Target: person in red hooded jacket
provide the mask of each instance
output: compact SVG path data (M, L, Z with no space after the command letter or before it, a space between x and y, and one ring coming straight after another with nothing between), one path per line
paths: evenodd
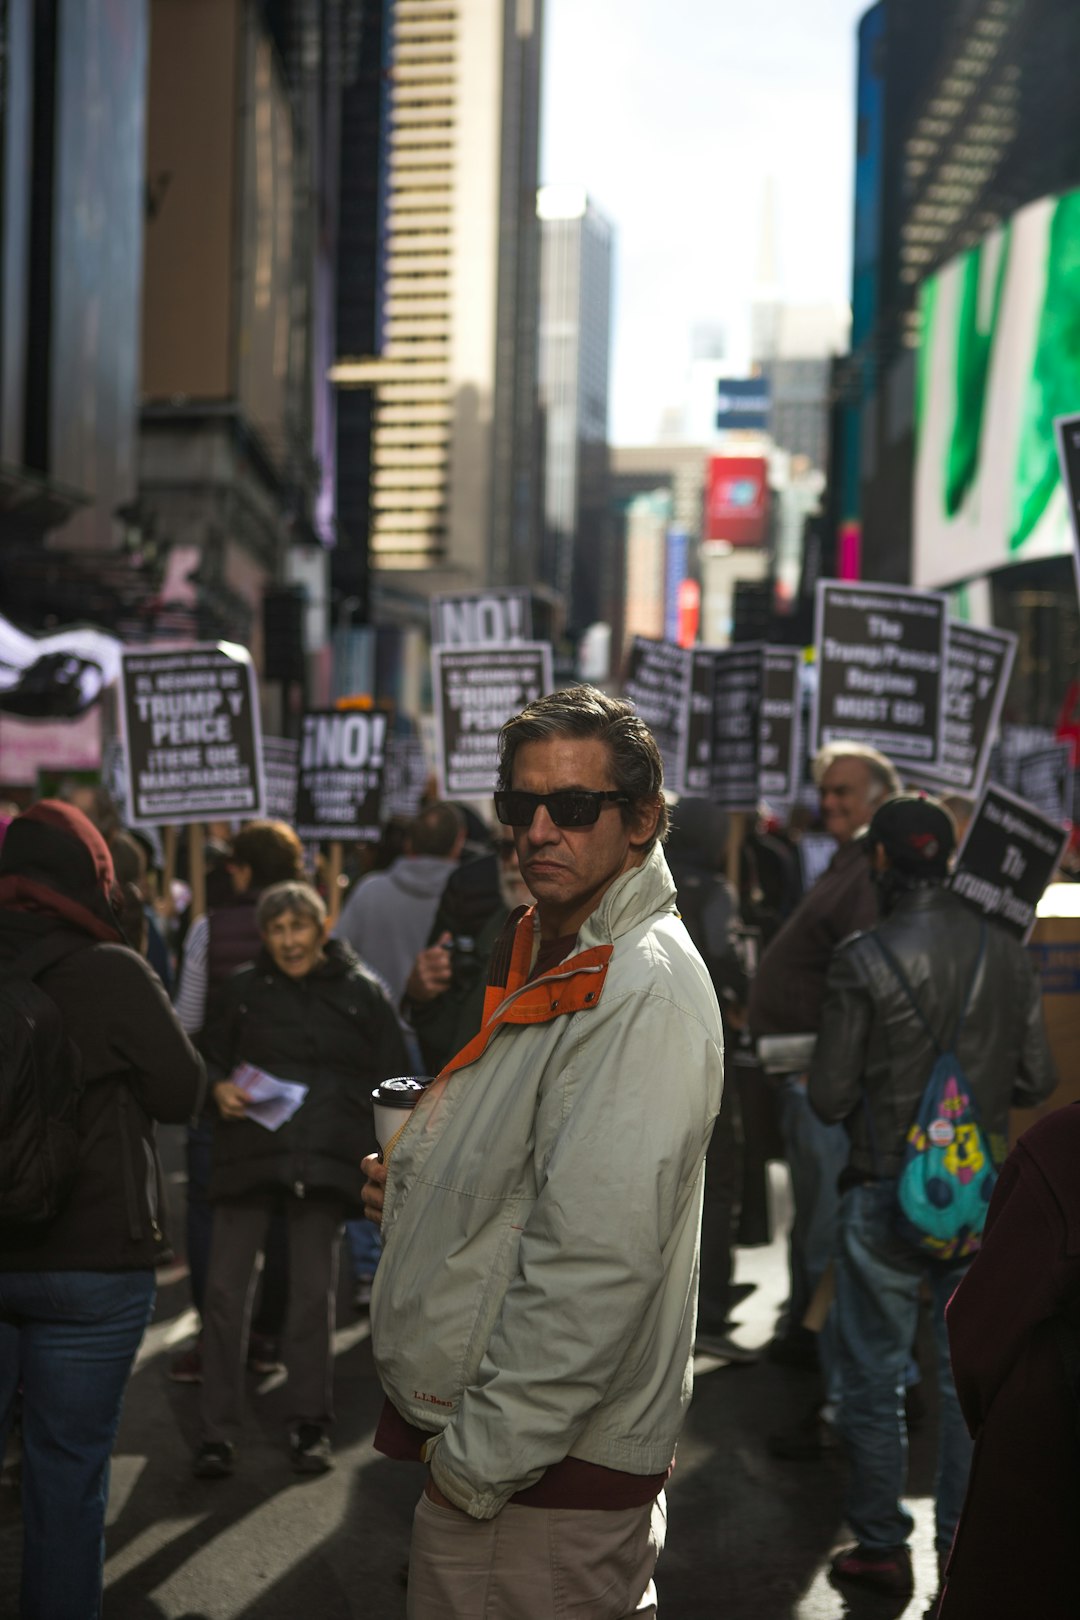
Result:
M79 1157L75 1183L52 1220L32 1225L0 1224L0 1453L11 1427L17 1392L22 1390L22 1487L24 1534L20 1620L90 1620L100 1614L104 1522L110 1458L126 1382L155 1299L154 1266L168 1252L153 1121L183 1123L196 1108L204 1082L203 1062L183 1031L160 982L142 957L124 943L111 859L105 840L81 810L46 799L12 821L0 850L0 972L7 973L43 954L42 944L68 948L34 977L61 1012L65 1033L79 1053L83 1088L77 1119Z

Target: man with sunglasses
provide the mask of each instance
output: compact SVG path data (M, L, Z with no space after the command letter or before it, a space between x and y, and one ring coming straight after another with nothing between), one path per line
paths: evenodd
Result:
M481 1030L427 1089L382 1166L368 1159L367 1210L383 1223L386 1249L373 1300L373 1347L387 1400L375 1444L389 1456L424 1459L431 1470L414 1519L408 1613L417 1620L546 1620L566 1607L597 1620L656 1614L653 1569L665 1535L664 1489L690 1391L704 1154L720 1104L723 1076L721 1018L709 976L675 909L675 888L661 848L668 823L657 744L630 706L579 686L533 702L502 729L496 812L512 828L523 878L537 905L515 911L494 951Z

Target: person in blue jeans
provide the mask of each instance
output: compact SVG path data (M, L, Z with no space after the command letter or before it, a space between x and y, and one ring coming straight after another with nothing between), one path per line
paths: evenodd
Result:
M903 1503L907 1454L903 1390L923 1279L929 1279L938 1355L939 1419L935 1540L943 1570L962 1507L971 1450L950 1370L943 1311L968 1264L935 1259L897 1231L897 1188L911 1128L940 1053L955 1052L995 1163L1006 1157L1009 1106L1032 1106L1047 1097L1055 1084L1035 967L1019 942L1002 928L988 924L945 886L955 841L955 825L944 805L922 795L897 795L876 809L862 844L881 897L882 921L840 946L833 956L809 1081L809 1101L823 1122L847 1124L850 1152L841 1178L835 1314L840 1390L839 1426L850 1464L844 1512L857 1541L832 1559L833 1580L901 1595L913 1585L908 1542L914 1522Z
M6 1446L21 1388L23 1548L19 1620L94 1620L100 1613L109 1464L126 1381L155 1300L154 1268L167 1251L153 1121L183 1123L196 1108L204 1081L203 1063L181 1028L159 980L140 955L127 947L118 923L111 856L100 833L78 808L44 800L12 823L0 851L0 973L30 975L60 1010L65 1034L79 1051L83 1088L77 1116L79 1159L74 1182L53 1219L41 1225L0 1220L0 1453Z

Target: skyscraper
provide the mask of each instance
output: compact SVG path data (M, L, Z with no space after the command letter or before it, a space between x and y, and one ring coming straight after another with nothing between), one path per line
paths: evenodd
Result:
M370 556L383 613L428 591L473 582L529 584L536 568L537 490L536 332L538 291L537 181L542 0L395 0L385 14L388 97L380 250L382 277L378 353L342 358L334 372L339 385L372 390Z
M537 210L541 223L540 331L540 398L545 420L542 578L560 596L568 625L579 631L605 615L605 584L610 546L608 455L608 397L613 229L580 188L549 186L540 191Z

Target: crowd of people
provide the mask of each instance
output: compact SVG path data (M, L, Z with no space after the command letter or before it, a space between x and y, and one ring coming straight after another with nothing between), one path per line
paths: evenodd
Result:
M913 1585L906 1489L907 1428L919 1404L920 1308L929 1308L938 1396L936 1535L941 1587L928 1613L952 1620L1024 1613L1024 1574L995 1528L1006 1517L1039 1547L1041 1615L1072 1615L1077 1585L1066 1555L1080 1481L1075 1110L1051 1113L1009 1154L1009 1108L1044 1102L1056 1084L1032 959L1006 932L985 923L946 887L962 807L906 791L891 761L861 744L832 744L813 762L822 829L835 847L826 871L803 891L797 833L762 815L735 849L727 816L706 801L666 799L657 743L630 706L580 686L535 701L503 728L491 821L434 798L389 835L339 911L286 823L253 821L221 841L204 915L189 920L154 885L152 845L110 821L102 797L41 801L9 822L0 854L0 1444L22 1443L22 1620L67 1620L99 1613L109 1462L128 1373L154 1305L155 1271L170 1254L154 1125L187 1128L185 1256L200 1334L171 1361L170 1376L198 1387L201 1434L192 1469L207 1482L243 1467L245 1366L285 1374L291 1467L315 1475L333 1467L333 1338L342 1237L352 1266L352 1307L370 1312L375 1365L386 1397L374 1444L384 1455L428 1465L413 1528L407 1600L411 1620L541 1620L568 1611L605 1620L658 1613L654 1576L695 1351L734 1363L754 1358L733 1336L736 1246L762 1240L763 1177L775 1135L791 1174L790 1298L766 1353L778 1364L817 1369L820 1394L802 1424L766 1437L774 1457L795 1465L837 1448L847 1456L845 1516L855 1540L831 1560L834 1583L902 1599ZM377 1153L372 1090L409 1075L399 1125Z

